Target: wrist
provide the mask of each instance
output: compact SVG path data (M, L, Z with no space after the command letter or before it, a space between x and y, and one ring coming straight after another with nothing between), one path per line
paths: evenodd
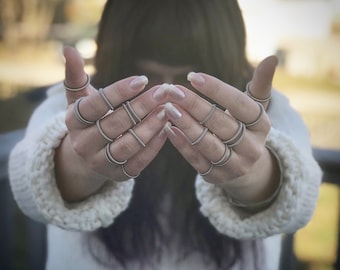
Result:
M255 212L260 211L270 206L277 196L280 190L283 181L278 159L275 156L267 147L258 161L254 165L247 175L238 178L221 185L229 199L229 203L235 206L243 209L249 212Z

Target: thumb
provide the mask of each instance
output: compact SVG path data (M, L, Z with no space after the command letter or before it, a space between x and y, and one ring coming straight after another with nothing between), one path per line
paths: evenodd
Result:
M271 96L272 82L277 64L278 64L278 60L276 56L269 56L260 62L260 63L255 70L253 77L251 81L248 86L248 91L250 91L250 95L254 97L256 99L265 99ZM266 108L269 102L265 102L263 104Z
M89 85L87 85L90 79L84 70L84 62L77 50L75 48L68 46L64 46L65 68L65 78L64 82L65 86L68 104L74 103L77 99L83 96L89 95L90 91L92 87ZM73 89L74 91L67 90L67 88Z

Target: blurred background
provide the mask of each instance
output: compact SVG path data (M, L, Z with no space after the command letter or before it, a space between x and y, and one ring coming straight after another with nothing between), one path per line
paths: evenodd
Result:
M250 60L255 64L272 53L278 56L280 63L274 79L274 86L289 97L293 106L301 113L309 129L313 146L323 148L340 150L340 0L239 0L243 12L248 34L247 51ZM97 25L105 0L0 0L0 133L5 133L25 126L34 107L42 100L44 88L60 81L64 76L62 49L64 44L76 46L85 60L87 72L93 73L91 61L96 49L95 41ZM332 269L337 247L340 193L339 188L329 184L323 184L317 209L311 222L297 233L294 248L302 269Z

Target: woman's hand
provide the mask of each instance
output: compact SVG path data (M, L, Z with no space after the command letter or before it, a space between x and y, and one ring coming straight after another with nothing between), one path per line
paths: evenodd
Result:
M166 140L165 132L161 132L167 120L164 116L164 110L162 105L169 94L176 100L183 98L181 91L173 86L156 86L141 94L147 83L147 78L143 76L130 77L114 83L98 91L89 84L89 77L83 72L83 62L76 50L67 46L64 51L66 62L66 73L65 84L68 106L66 121L68 133L57 150L56 157L56 166L57 184L64 198L73 201L81 199L91 194L101 187L106 180L122 181L135 177L152 161L163 145ZM159 95L154 96L155 89Z
M272 80L277 62L276 57L268 57L256 69L252 80L248 85L248 95L229 85L211 76L201 73L190 73L188 78L195 89L202 94L215 102L218 106L214 105L188 89L179 86L185 94L187 98L175 103L168 103L165 107L167 114L174 126L165 129L170 140L192 166L203 176L206 181L223 186L234 197L241 200L253 202L262 200L270 196L278 185L279 173L276 161L265 146L265 141L271 126L269 118L265 111L268 104L271 93Z

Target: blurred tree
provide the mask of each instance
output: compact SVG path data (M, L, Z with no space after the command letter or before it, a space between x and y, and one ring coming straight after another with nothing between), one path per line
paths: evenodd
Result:
M12 47L24 41L33 45L37 45L44 41L48 35L50 26L55 16L56 6L65 4L66 0L0 0L0 30L1 37L5 45Z

